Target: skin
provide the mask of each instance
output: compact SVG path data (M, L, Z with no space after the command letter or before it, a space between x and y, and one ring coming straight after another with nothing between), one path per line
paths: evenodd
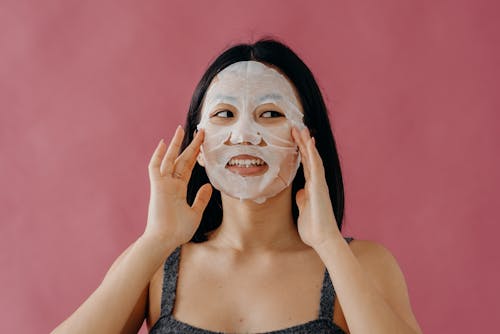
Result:
M291 248L304 247L303 243L294 224L292 213L291 185L283 191L261 204L248 200L241 200L229 196L221 191L221 196L224 214L220 227L213 232L210 236L207 244L218 249L228 251L235 250L241 252L258 251L262 252L280 250L287 247ZM286 122L286 117L280 116L270 117L268 110L277 110L276 106L272 104L266 104L258 107L254 113L255 121L266 127L280 125ZM219 127L229 126L240 116L237 109L233 106L221 103L216 110L227 109L234 113L234 117L222 117L212 116L211 122L217 123ZM290 131L287 133L277 133L276 135L288 141L293 141L292 135ZM203 160L198 157L198 163L204 167ZM240 145L250 145L248 142ZM234 145L229 143L226 145Z
M150 183L150 198L146 228L143 234L118 257L109 270L100 285L78 309L54 329L51 333L135 333L140 328L145 316L149 283L154 274L178 245L189 242L200 222L202 213L208 203L211 193L210 184L200 188L192 206L187 205L186 196L187 183L203 140L203 131L195 137L190 145L179 155L179 150L183 134L179 126L167 150L163 139L158 145L152 157L148 167Z
M295 93L294 88L280 72L261 63L252 61L236 63L221 72L214 78L206 92L201 112L201 120L199 125L206 130L206 138L204 143L205 153L199 163L206 168L208 176L215 187L222 191L235 197L253 198L260 202L271 196L275 196L278 190L283 190L282 185L290 182L296 167L296 161L293 155L282 156L286 151L274 148L276 144L280 147L287 146L295 149L291 136L289 123L293 122L302 123L302 108ZM247 190L238 194L235 190L244 181L222 166L214 163L235 148L240 150L243 145L235 145L246 140L246 148L260 148L263 155L259 156L268 163L271 168L262 178L253 178L244 180L249 181ZM256 100L267 95L267 99L258 104ZM276 172L275 167L279 170L279 178L274 177ZM262 137L255 135L261 131ZM265 185L265 189L260 188Z
M325 264L333 258L324 255L325 250L332 252L331 241L341 237L334 219L320 157L307 130L300 133L294 129L291 134L301 150L306 181L305 188L298 192L296 199L300 210L297 230L290 213L291 197L291 186L259 206L251 201L240 201L222 194L225 218L220 226L205 243L184 245L181 255L177 293L179 297L174 306L173 315L176 319L192 325L214 331L255 333L285 328L316 319L319 295ZM381 316L386 322L378 325L382 332L421 333L410 307L404 280L395 260L386 249L371 241L355 240L347 247L355 262L375 278L375 284L366 284L367 273L357 272L363 279L359 280L375 298L374 308L386 308L382 314L368 310L368 317L377 321ZM366 322L363 318L352 318L353 325L349 326L339 301L343 293L334 282L337 292L333 321L347 333L376 333L371 324L358 326ZM164 276L161 267L151 281L148 322L151 326L157 321L160 311L161 285ZM305 285L311 288L300 295L290 297L290 291L296 291ZM262 311L262 299L270 307ZM260 276L267 281L264 288ZM288 310L287 315L279 310ZM241 292L241 286L245 286L245 291ZM350 329L359 326L357 331ZM359 288L351 284L352 289Z
M150 199L146 228L143 234L115 261L98 288L73 314L56 328L52 333L136 333L146 316L150 327L158 320L160 309L162 267L165 260L177 246L182 245L177 296L173 314L176 319L208 330L231 332L259 332L288 327L316 319L322 275L326 266L337 292L335 304L334 322L349 333L421 333L410 306L405 280L395 258L381 245L371 241L356 240L348 246L337 227L330 202L321 159L307 130L291 133L301 152L306 182L304 189L298 192L296 199L300 212L297 229L293 224L291 213L291 186L259 206L251 201L239 201L223 195L224 217L221 226L210 235L209 241L201 244L188 243L199 225L202 213L210 197L211 185L201 187L192 206L186 203L186 189L204 134L203 130L198 132L189 146L179 155L179 150L184 134L179 126L168 147L161 141L154 152L149 165L150 185Z

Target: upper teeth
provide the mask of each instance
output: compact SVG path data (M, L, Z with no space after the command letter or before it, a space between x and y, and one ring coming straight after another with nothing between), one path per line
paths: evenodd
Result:
M228 165L231 166L247 167L254 166L259 166L265 164L263 163L265 162L260 159L234 159L234 158L229 161Z

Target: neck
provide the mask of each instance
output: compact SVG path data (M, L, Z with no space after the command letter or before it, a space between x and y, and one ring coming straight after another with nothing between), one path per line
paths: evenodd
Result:
M259 204L250 200L241 200L233 198L221 193L223 208L223 217L221 225L209 235L209 242L219 248L229 248L240 252L251 251L281 251L304 246L293 220L291 196L291 185L276 196L269 198L263 203Z

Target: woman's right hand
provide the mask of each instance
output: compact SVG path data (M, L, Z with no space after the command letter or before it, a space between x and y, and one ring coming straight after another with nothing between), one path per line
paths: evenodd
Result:
M199 226L203 212L206 207L211 196L212 189L210 184L205 184L199 189L192 206L188 204L186 199L187 187L204 135L203 129L197 132L192 141L179 156L179 153L184 134L182 127L178 127L167 149L162 139L154 152L148 167L150 182L150 198L147 223L143 236L171 242L177 245L181 245L190 241Z

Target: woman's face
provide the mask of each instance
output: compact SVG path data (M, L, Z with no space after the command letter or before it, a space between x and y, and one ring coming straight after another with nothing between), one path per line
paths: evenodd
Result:
M233 197L241 199L250 199L260 203L280 192L292 182L300 163L300 157L296 145L291 136L291 128L293 124L300 129L304 128L302 108L289 81L275 69L256 61L243 61L232 64L219 73L214 79L206 92L201 113L201 120L197 127L205 129L205 140L201 147L199 163L205 167L208 177L215 188Z

